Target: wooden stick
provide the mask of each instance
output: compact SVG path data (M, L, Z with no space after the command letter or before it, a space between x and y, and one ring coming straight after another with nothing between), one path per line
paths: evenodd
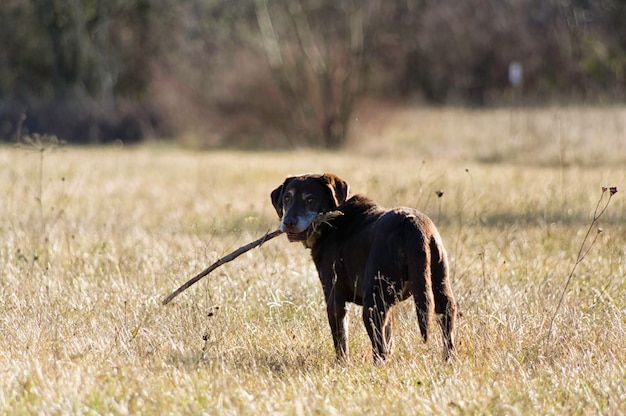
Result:
M283 232L279 230L274 230L276 231L266 233L264 236L240 248L221 258L200 273L195 276L165 298L162 302L163 306L167 304L173 299L196 282L207 275L220 266L233 260L242 254L252 249L261 245L267 241L276 237Z

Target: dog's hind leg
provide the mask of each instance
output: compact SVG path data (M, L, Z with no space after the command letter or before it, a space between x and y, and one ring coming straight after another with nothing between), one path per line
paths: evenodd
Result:
M456 303L450 286L449 277L449 272L446 252L438 236L433 236L430 241L431 263L431 270L432 288L436 313L440 319L439 324L442 331L444 346L443 356L447 360L456 355L455 332L457 309Z
M429 255L428 251L424 251L418 257L409 255L407 258L409 278L410 277L420 331L424 342L428 342L430 323L433 313L433 296L431 282L431 271L428 267L429 259Z

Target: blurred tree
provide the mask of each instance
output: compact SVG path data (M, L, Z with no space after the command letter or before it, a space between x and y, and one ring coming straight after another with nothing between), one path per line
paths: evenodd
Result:
M364 58L375 22L379 6L377 1L362 2L355 0L345 0L325 3L297 0L271 1L257 0L255 10L261 37L262 46L274 80L289 111L292 125L297 127L308 144L334 148L340 147L346 140L349 123L355 100L360 91L364 68Z
M622 22L626 21L622 0L604 0L596 2L581 0L468 0L461 2L454 0L441 0L437 2L418 0L395 0L396 11L384 22L391 22L390 34L374 53L378 59L387 60L385 68L405 68L395 77L397 89L405 98L417 94L434 103L456 102L483 105L501 102L507 87L506 73L510 61L520 62L524 68L524 93L529 99L544 101L550 97L563 98L581 96L592 99L607 91L617 100L624 91L624 48L617 39L624 39Z
M527 103L574 98L592 101L623 101L626 90L626 3L622 0L388 0L190 0L182 3L169 0L1 0L0 5L0 137L14 137L22 112L28 114L25 127L30 132L52 133L73 141L139 140L147 136L170 134L170 122L181 132L194 129L200 146L300 146L340 147L346 139L352 111L361 95L406 100L417 98L429 103L487 105L505 103L508 95L507 69L512 60L523 65L523 93Z
M9 15L3 20L5 31L0 33L6 45L4 65L0 64L0 75L5 75L12 81L0 84L0 97L5 104L3 114L5 132L15 128L15 120L20 118L20 112L27 113L26 127L31 131L51 133L73 141L99 141L120 138L131 140L141 139L144 133L136 121L141 118L139 106L131 104L135 112L132 116L122 113L130 110L120 108L127 102L138 102L150 82L150 64L156 53L155 43L157 39L151 30L153 3L146 0L32 0L28 2L8 0L0 8Z
M569 63L570 80L579 93L585 97L609 96L611 100L619 98L611 94L623 92L619 85L624 85L626 73L626 3L622 0L601 0L597 1L579 0L564 0L556 3L561 20L566 28L565 44Z
M183 67L180 61L169 60L168 73L161 73L165 82L172 78L184 80L185 86L178 91L187 96L186 102L201 104L207 111L206 117L196 117L192 122L206 123L207 118L211 120L207 128L211 132L221 130L220 144L231 146L254 145L260 141L271 146L308 146L334 148L340 147L347 137L351 112L363 86L363 76L376 22L379 1L344 0L333 2L322 2L310 0L243 0L235 2L207 0L190 7L179 8L189 31L184 34L177 48L194 63Z

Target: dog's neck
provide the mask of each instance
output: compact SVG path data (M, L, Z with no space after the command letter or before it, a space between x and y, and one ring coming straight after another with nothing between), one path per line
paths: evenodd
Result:
M345 225L348 217L352 218L355 214L370 211L377 211L381 212L385 211L372 200L362 195L358 194L353 196L341 205L335 210L319 214L311 224L308 231L306 240L302 242L305 247L310 249L313 248L323 235L330 229L341 227Z

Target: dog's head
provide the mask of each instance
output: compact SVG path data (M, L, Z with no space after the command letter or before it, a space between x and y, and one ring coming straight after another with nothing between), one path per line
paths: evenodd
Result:
M283 184L276 188L271 194L271 200L281 221L279 226L280 230L287 234L289 241L297 241L306 242L309 228L314 220L319 214L328 212L333 210L347 200L349 192L349 185L343 180L332 174L306 174L286 178Z

